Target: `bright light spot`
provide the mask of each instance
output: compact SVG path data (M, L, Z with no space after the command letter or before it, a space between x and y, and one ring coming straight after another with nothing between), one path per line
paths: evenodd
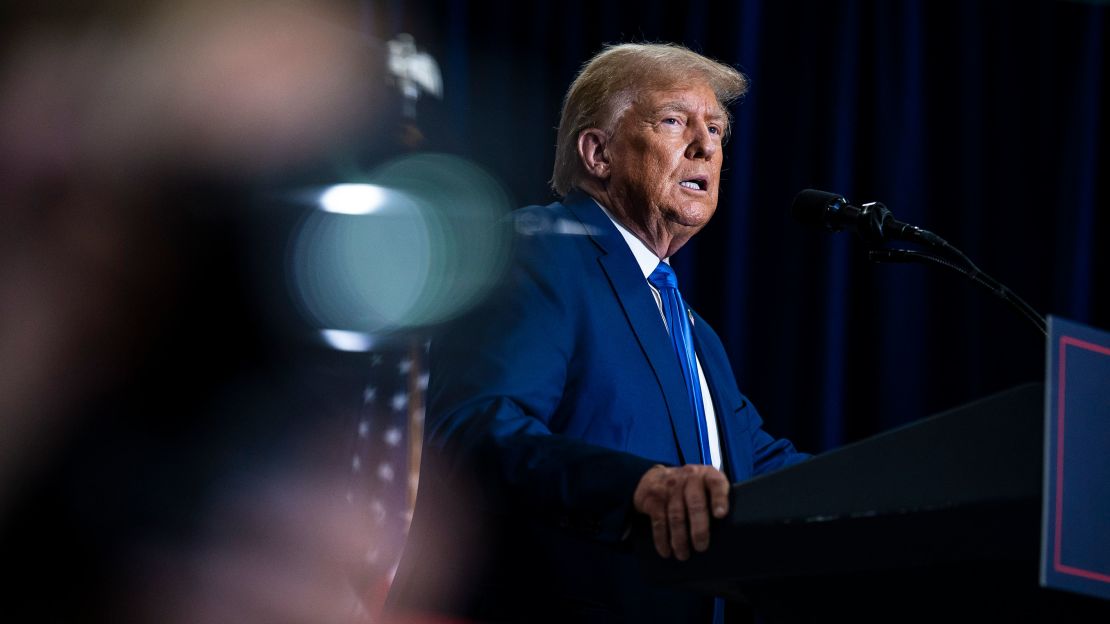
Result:
M379 186L368 184L339 184L328 187L320 195L318 201L319 207L326 212L350 215L366 215L379 210L386 202L387 190Z
M368 334L358 332L330 329L320 330L320 335L327 344L333 348L341 351L354 352L363 352L370 351L373 346L373 337Z
M314 326L377 336L408 328L432 326L459 315L482 299L502 277L509 250L508 230L500 220L509 210L507 194L496 180L469 161L440 154L412 154L387 162L366 174L367 184L343 184L312 189L306 198L319 208L305 215L290 243L287 256L288 284L301 311ZM349 334L325 339L337 349L363 351L368 349Z

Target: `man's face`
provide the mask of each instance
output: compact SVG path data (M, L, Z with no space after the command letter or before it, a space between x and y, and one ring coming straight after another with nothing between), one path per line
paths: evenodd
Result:
M722 156L722 142L727 126L727 117L711 88L706 83L695 83L689 86L665 90L643 92L622 115L612 136L607 150L610 162L609 192L618 211L648 232L664 229L676 236L691 237L710 220L717 205Z

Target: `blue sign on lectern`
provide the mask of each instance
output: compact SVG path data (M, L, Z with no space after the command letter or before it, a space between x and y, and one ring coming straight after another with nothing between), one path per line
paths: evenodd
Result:
M1041 586L1110 599L1110 332L1102 331L1056 317L1049 317L1049 340L1047 353L1045 407L1046 417Z

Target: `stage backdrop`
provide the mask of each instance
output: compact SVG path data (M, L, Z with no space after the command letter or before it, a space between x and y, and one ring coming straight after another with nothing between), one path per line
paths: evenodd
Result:
M1085 2L756 2L585 2L384 2L365 4L367 34L384 38L407 31L442 63L445 100L420 104L429 147L470 157L500 178L520 205L553 201L548 186L561 98L579 66L606 43L673 40L740 68L751 80L751 92L735 110L735 131L727 147L721 202L712 224L674 258L687 299L718 329L730 353L741 387L761 409L773 433L790 436L805 450L822 451L1043 375L1045 338L1009 308L954 273L931 267L869 264L864 248L848 234L824 235L796 227L787 214L795 192L810 187L836 191L856 201L882 200L900 218L942 235L1039 310L1103 327L1110 326L1108 258L1108 141L1107 7Z

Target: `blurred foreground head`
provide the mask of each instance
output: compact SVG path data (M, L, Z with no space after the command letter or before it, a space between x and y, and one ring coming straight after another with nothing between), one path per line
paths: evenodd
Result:
M21 607L36 609L38 619L97 621L173 621L170 605L187 621L358 621L349 578L353 563L373 540L361 518L340 509L335 474L311 471L261 438L290 437L286 425L304 412L295 401L306 397L282 383L238 265L247 206L242 189L318 159L355 133L367 117L376 78L354 16L332 4L224 0L7 8L0 67L0 432L0 555L20 579L3 592L6 613L20 619ZM236 496L220 480L240 474L244 489ZM159 607L146 603L153 594L167 598Z
M243 206L183 196L197 179L242 181L275 174L321 156L323 149L351 132L365 115L374 76L357 32L343 27L358 20L330 3L193 0L182 2L130 3L10 8L0 68L0 247L0 428L0 511L6 485L23 462L36 459L90 393L128 374L173 306L182 267L191 261L180 223L201 211L215 213L241 211Z

